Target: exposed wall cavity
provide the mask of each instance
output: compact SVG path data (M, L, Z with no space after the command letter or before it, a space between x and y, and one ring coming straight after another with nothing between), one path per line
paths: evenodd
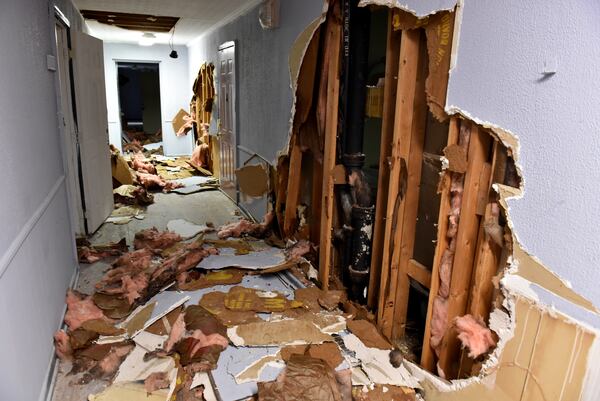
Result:
M600 237L600 226L591 222L589 216L599 215L600 207L595 198L595 183L600 182L600 163L595 155L600 148L600 138L594 134L600 125L590 112L598 102L599 84L592 78L599 65L588 57L594 53L594 38L600 30L593 20L600 12L600 5L588 3L565 10L559 5L522 4L515 1L491 1L465 0L458 5L452 68L444 111L447 115L473 122L507 149L510 167L515 174L514 186L494 185L502 215L507 222L508 260L497 285L501 292L494 305L488 325L499 337L498 346L482 364L479 376L445 382L416 366L411 367L413 374L422 380L427 400L555 400L572 399L593 400L597 395L599 370L595 365L598 348L598 309L600 294L595 287L600 278L600 270L596 268L600 255L596 239ZM397 1L363 0L360 5L380 5L402 9L421 19L454 7L457 2L427 1L414 4ZM582 27L573 33L566 28L575 24ZM573 23L564 24L565 18Z

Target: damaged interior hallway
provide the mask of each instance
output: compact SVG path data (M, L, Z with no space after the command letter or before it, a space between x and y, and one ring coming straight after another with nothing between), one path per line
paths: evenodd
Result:
M600 250L599 155L600 52L600 3L594 0L565 4L554 1L473 0L0 0L0 112L2 187L0 246L0 356L0 400L23 401L568 401L600 401Z

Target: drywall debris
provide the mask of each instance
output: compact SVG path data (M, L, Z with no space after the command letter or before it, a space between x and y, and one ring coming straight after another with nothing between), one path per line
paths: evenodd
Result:
M356 358L360 361L360 365L368 377L371 382L379 384L394 385L415 388L421 388L418 381L407 369L404 365L397 368L393 367L389 360L389 350L385 350L367 347L358 337L353 334L343 335L343 341L346 348L355 353Z
M105 244L99 244L91 245L88 240L82 241L77 240L77 249L78 259L80 263L94 263L107 257L114 256L119 256L128 250L125 237L118 242L113 242Z
M248 270L262 270L279 266L286 263L286 259L284 251L278 248L272 247L265 247L265 248L240 255L236 255L235 249L227 248L222 248L219 255L212 255L207 257L200 262L197 267L208 270L219 269L230 267L236 267Z
M158 390L150 394L148 394L143 383L118 383L110 386L100 393L88 397L88 401L121 401L125 400L130 401L169 401L169 389L164 389Z
M181 238L185 239L189 239L194 237L199 234L209 232L214 230L214 229L205 225L199 225L195 224L183 219L175 219L177 220L172 220L167 223L167 230L174 233L178 234Z
M160 373L165 372L172 378L172 371L177 369L173 357L153 358L149 360L144 360L144 357L147 351L144 347L136 346L135 347L120 366L116 377L113 383L128 382L143 381L149 376L154 373Z
M291 356L295 354L306 355L323 360L327 363L329 367L335 370L345 361L338 346L336 343L329 342L316 345L295 345L283 347L280 352L281 358L286 362L290 360Z
M209 374L205 372L199 372L195 374L193 380L191 384L190 389L194 389L203 386L203 395L204 401L218 401L216 396L210 380Z
M307 320L293 319L285 320L249 323L228 328L227 334L232 343L237 346L266 346L287 345L310 344L319 344L326 342L333 341L332 337L324 333L314 324Z
M236 383L240 384L248 382L256 382L260 381L260 377L262 373L268 366L273 366L282 369L285 365L280 362L281 358L278 352L276 354L264 356L257 360L251 363L243 370L236 375L235 374L235 379Z
M173 118L172 123L173 128L176 136L182 136L187 135L188 131L192 129L194 120L190 114L183 109L180 109Z
M285 371L281 373L277 380L273 382L262 382L258 384L258 399L262 401L313 401L317 400L322 401L345 401L342 397L343 390L337 380L334 371L322 360L303 355L299 355L293 354L286 367Z
M189 272L185 272L178 275L178 289L186 291L194 291L218 285L224 285L239 284L246 274L243 270L233 268L229 269L226 269L211 271L203 273L193 270Z
M388 350L392 349L391 345L377 329L375 325L365 320L350 320L346 323L349 330L361 340L366 347Z

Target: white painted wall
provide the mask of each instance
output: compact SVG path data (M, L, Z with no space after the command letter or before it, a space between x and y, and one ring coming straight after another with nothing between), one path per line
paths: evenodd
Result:
M447 105L458 107L475 118L495 124L511 131L519 137L521 146L520 161L525 179L525 193L523 199L510 201L510 212L519 240L530 253L538 257L545 265L572 283L574 289L600 306L600 225L598 221L600 210L600 82L598 75L600 69L600 1L584 0L566 3L558 0L465 0L456 67L450 77ZM549 76L541 75L546 65L556 69L556 74Z
M238 144L243 150L238 149L238 167L255 152L270 161L274 161L277 153L287 145L292 103L292 95L289 66L289 56L290 50L298 35L315 19L321 14L323 7L323 0L288 1L280 1L280 27L272 30L263 30L259 24L257 7L229 23L192 42L189 47L189 84L190 88L202 63L213 62L217 67L218 47L228 41L236 41L237 123ZM262 218L266 210L266 202L264 198L243 203L244 207L258 219ZM216 121L218 117L218 101L215 101L211 133L216 133Z
M121 149L121 125L119 115L119 106L116 61L159 62L159 70L161 98L161 107L163 142L163 148L166 155L190 155L193 149L193 139L191 134L180 137L176 137L171 123L172 119L181 108L188 110L192 94L191 86L188 75L188 51L186 46L174 46L179 56L176 60L169 57L171 49L166 45L157 45L146 47L130 44L104 43L105 73L110 143Z
M44 396L47 373L54 354L52 335L60 326L65 306L64 301L66 290L76 270L76 259L68 209L60 135L58 127L55 74L47 69L46 56L55 53L53 27L49 20L53 19L52 0L28 0L14 1L0 0L0 48L4 54L0 59L0 113L2 146L0 150L0 186L3 190L0 200L0 219L2 226L0 233L0 315L3 321L0 333L0 400L23 401L37 400ZM82 21L69 0L59 0L59 7L70 18L73 29L80 29Z

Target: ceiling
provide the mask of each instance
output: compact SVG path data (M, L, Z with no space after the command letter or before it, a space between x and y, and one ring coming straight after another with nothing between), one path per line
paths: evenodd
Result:
M124 13L145 14L158 16L180 17L175 27L174 44L186 44L205 33L234 19L261 2L258 0L111 0L72 0L79 10L107 11ZM94 20L86 20L92 35L107 42L137 43L144 31L136 31L100 23ZM163 33L153 32L156 37L156 43L168 43L171 35L170 33Z

